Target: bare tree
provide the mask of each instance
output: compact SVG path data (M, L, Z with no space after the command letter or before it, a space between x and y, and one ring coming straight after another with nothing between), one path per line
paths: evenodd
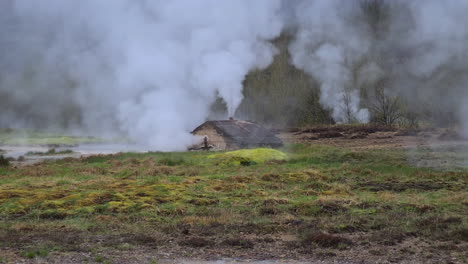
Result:
M342 98L343 102L342 109L344 114L344 118L343 122L346 123L352 123L356 121L355 118L352 107L352 100L350 92L346 89L343 89L343 93Z
M379 123L385 125L394 125L402 116L402 112L400 100L398 96L393 96L386 94L386 90L385 88L387 84L387 80L381 80L377 85L375 89L375 97L373 101L370 105L370 109L373 115L374 122Z

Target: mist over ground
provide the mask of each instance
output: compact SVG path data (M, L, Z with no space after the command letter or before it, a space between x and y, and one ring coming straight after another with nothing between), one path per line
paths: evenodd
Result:
M235 116L273 125L294 126L322 123L376 122L409 126L422 123L443 126L459 126L468 131L467 105L468 91L467 87L468 19L463 11L468 9L468 2L461 0L442 1L434 0L407 1L373 0L255 0L196 0L155 1L137 0L82 0L50 0L46 2L26 0L4 0L0 5L0 127L57 130L105 136L123 135L159 150L183 150L194 141L189 132L209 117L225 118ZM382 115L386 107L393 107L395 116Z

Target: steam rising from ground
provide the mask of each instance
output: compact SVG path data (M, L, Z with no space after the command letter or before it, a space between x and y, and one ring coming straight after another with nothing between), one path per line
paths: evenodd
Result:
M468 118L466 106L468 102L468 48L466 44L468 40L468 18L464 12L468 7L468 2L463 0L443 1L430 0L426 1L411 1L408 5L409 11L412 15L412 26L401 39L400 46L408 51L398 73L400 81L396 83L401 93L414 99L413 106L427 105L446 116L448 112L454 120L447 118L443 121L449 123L455 121L463 126L466 134L468 130Z
M332 111L332 116L336 122L348 123L353 121L368 122L369 114L367 110L360 107L359 88L353 82L353 75L352 68L368 51L370 45L367 37L354 23L357 7L356 2L336 0L322 0L308 1L300 1L294 11L297 35L290 48L293 64L311 75L320 82L321 90L321 104Z
M189 132L208 117L210 106L219 96L225 101L230 115L234 114L242 99L242 82L251 69L268 67L276 51L270 42L286 29L294 38L289 48L292 64L308 73L320 84L322 105L331 111L336 122L368 122L372 88L383 84L387 95L398 95L406 100L410 109L423 113L425 108L435 109L445 121L451 113L468 130L467 104L468 38L467 0L437 0L412 1L400 0L222 0L115 0L111 1L99 0L51 0L47 1L5 0L0 3L0 102L1 106L0 127L14 126L83 128L95 132L120 132L160 150L182 149L192 142Z
M366 108L372 105L372 94L375 87L382 87L386 95L393 96L398 95L404 100L410 110L421 114L428 113L435 123L462 123L468 132L467 110L468 94L466 73L468 69L468 20L464 12L468 7L468 2L464 0L443 1L435 0L414 1L398 0L360 0L353 1L331 0L298 0L294 9L292 22L295 29L295 39L290 48L293 64L311 74L321 84L321 104L332 111L332 117L338 122L360 121L365 122L369 120L369 113ZM368 94L364 102L361 97L363 90Z
M7 125L17 120L27 123L31 119L52 121L60 116L59 112L67 108L79 108L80 116L76 117L89 129L107 131L113 128L126 133L133 139L137 139L161 150L184 149L192 140L189 131L206 118L211 103L219 96L223 98L231 116L242 100L242 82L249 70L265 67L271 63L275 50L268 41L279 35L282 29L282 22L278 15L280 0L198 0L153 1L137 0L81 0L51 0L46 3L40 1L17 0L3 3L9 23L2 30L2 50L11 54L4 54L0 89L4 108L0 125ZM28 109L25 116L23 107Z

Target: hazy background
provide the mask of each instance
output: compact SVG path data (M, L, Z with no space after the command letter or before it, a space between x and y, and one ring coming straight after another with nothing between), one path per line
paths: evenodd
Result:
M278 127L303 126L317 124L368 122L405 126L458 126L468 131L467 103L468 37L468 19L464 12L468 7L468 1L404 0L177 0L172 1L154 0L50 0L44 1L22 0L5 0L0 2L0 127L55 130L104 136L124 135L160 150L184 149L193 139L188 132L208 118L226 118L231 115Z

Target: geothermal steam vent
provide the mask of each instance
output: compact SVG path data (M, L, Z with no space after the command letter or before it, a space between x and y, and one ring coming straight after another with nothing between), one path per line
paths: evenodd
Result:
M191 149L230 150L244 148L267 147L277 148L283 146L283 142L271 131L260 125L252 122L229 119L231 120L208 121L204 123L192 131L192 134L203 137L202 142Z

